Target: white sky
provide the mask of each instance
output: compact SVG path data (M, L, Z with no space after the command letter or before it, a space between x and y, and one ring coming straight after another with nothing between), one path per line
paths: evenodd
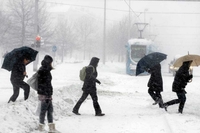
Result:
M199 46L200 40L200 2L195 2L159 1L131 1L132 14L137 14L140 22L145 22L149 23L145 30L149 30L152 36L154 34L155 41L160 47L165 52L171 51L167 54L173 53L172 56L176 54L187 54L188 50L191 53L198 53L200 50ZM79 0L73 1L67 0L61 0L56 3L64 3L68 5L50 4L55 8L51 8L55 11L65 11L69 5L79 5L79 6L72 6L74 7L78 7L81 5L83 6L82 8L86 9L96 15L103 20L104 10L103 11L104 4L104 0L97 0L93 1L89 0ZM122 17L128 15L128 12L123 11L125 10L128 11L128 6L129 0L107 0L107 15L106 13L108 23L115 23L119 22ZM102 9L88 8L89 7L98 7ZM145 35L146 38L150 38L149 35ZM110 9L117 9L115 10L108 10ZM179 53L176 53L178 49ZM48 1L50 0L45 0ZM145 10L145 15L144 13Z
M176 54L187 54L188 50L191 53L199 53L200 49L199 44L200 46L200 2L163 1L131 1L132 14L137 14L139 22L145 22L149 23L145 30L151 33L142 35L146 38L155 39L155 43L159 45L163 52L166 52L168 55L171 54L171 58ZM104 0L39 0L39 2L44 2L49 3L49 10L56 12L67 12L70 7L75 8L81 12L87 12L89 15L94 14L92 16L103 22L104 16ZM129 0L107 0L107 15L106 13L107 24L111 24L118 23L124 16L128 16L128 6ZM116 10L110 10L114 8ZM5 1L6 0L0 0Z

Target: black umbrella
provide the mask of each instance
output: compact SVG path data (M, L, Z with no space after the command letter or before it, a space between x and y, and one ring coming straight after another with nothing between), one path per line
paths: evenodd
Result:
M136 76L146 71L146 70L151 68L158 64L165 59L166 59L167 55L162 53L156 52L152 53L151 53L147 55L146 55L142 58L141 58L137 64L136 71Z
M29 63L35 60L36 58L37 53L39 52L29 47L25 46L22 47L13 49L12 51L6 54L3 62L2 67L3 68L9 71L11 71L13 67L13 65L24 57L28 58L30 61Z

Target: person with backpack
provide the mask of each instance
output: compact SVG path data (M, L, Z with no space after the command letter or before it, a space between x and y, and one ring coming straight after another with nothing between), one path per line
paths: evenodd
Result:
M167 102L163 104L164 107L167 112L167 107L174 104L179 104L178 113L183 113L183 109L186 101L186 93L185 88L187 84L193 77L192 73L190 76L189 71L189 69L192 62L192 59L191 61L187 61L183 62L182 66L180 67L176 73L175 78L174 76L174 81L172 85L172 91L176 93L178 98L179 99L175 99Z
M90 95L93 101L93 105L95 110L95 116L103 116L106 114L103 114L99 104L98 101L96 85L96 83L101 84L101 83L97 78L98 75L97 68L99 62L99 58L95 57L93 57L90 62L89 64L90 65L85 68L85 73L86 73L82 89L83 91L81 98L80 98L74 107L72 112L77 115L82 115L79 113L79 109L81 105L85 100L88 96L89 95Z
M46 114L47 112L47 119L49 127L49 132L54 132L58 133L59 132L55 129L55 125L53 122L53 108L52 99L53 91L52 82L51 84L52 79L51 70L53 69L52 65L53 59L51 56L47 55L45 55L45 56L41 63L41 66L38 71L38 89L37 91L39 100L41 101L41 107L39 117L39 131L45 131L44 126L45 126L45 122L44 124Z

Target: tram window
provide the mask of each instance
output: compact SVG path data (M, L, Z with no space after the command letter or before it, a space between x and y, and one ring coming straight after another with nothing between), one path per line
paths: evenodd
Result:
M145 56L146 52L146 46L138 45L132 45L131 48L131 56L132 60L136 61L136 62L140 60L141 58Z

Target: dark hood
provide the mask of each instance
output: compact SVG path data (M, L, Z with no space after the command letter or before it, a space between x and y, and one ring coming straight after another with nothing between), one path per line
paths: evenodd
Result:
M91 65L96 68L100 59L96 57L92 57L92 58L89 65Z
M43 67L50 69L52 69L51 63L53 62L53 58L51 56L47 55L46 55L42 61L41 64Z
M181 67L183 67L188 70L189 70L190 64L191 66L192 61L187 61L183 62L183 63Z

